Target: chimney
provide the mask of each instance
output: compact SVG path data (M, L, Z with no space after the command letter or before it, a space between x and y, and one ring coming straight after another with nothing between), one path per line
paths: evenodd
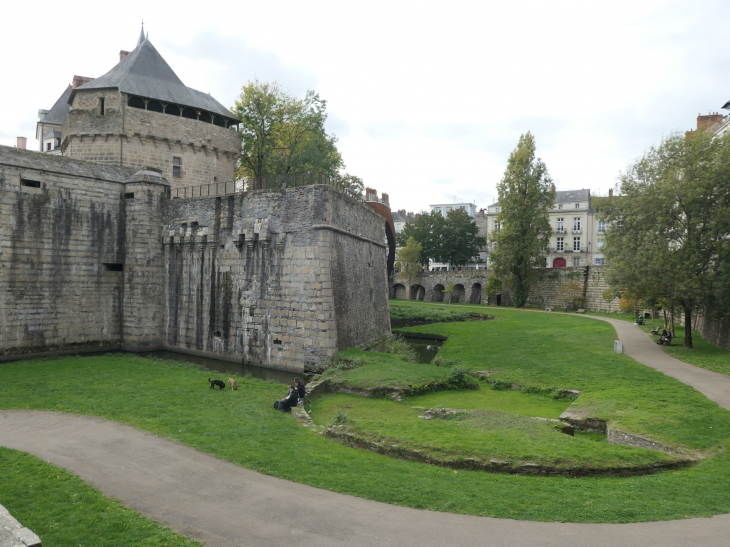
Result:
M26 142L28 140L24 137L17 137L17 148L22 149L26 149Z
M399 213L403 215L406 215L406 210L404 209L400 209L402 210L398 210L398 214Z
M381 198L384 203L388 203L389 205L389 198L388 194L384 193L382 193L382 198Z
M130 53L129 51L121 50L119 53L119 58L120 62Z
M609 189L608 195L609 199L613 199L613 189Z
M41 109L38 110L38 115L39 121L42 121L45 117L47 113L48 115L49 110Z
M553 195L555 195L556 191L556 188L554 183L551 183L551 186Z
M711 113L707 115L698 115L697 120L697 131L702 131L708 129L715 130L722 122L723 116L717 113Z
M72 83L72 88L75 89L93 80L95 78L86 77L75 75L74 75Z

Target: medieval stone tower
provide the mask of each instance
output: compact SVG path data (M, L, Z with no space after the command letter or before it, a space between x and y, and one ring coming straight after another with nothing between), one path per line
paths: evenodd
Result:
M132 52L121 52L119 64L97 79L76 77L50 111L40 110L37 134L43 137L41 152L0 146L0 361L30 356L117 350L150 351L162 349L242 363L300 372L348 347L368 344L382 333L391 331L386 283L395 247L393 227L384 219L385 203L363 199L312 177L309 185L247 190L237 184L212 184L232 181L240 147L236 118L211 96L184 86L144 34Z
M208 183L233 181L234 167L240 153L240 141L235 129L239 121L222 105L210 95L185 86L142 32L133 52L120 51L120 62L104 75L94 79L75 76L68 102L70 108L61 127L61 152L68 157L133 168L152 167L159 170L173 187L194 186Z

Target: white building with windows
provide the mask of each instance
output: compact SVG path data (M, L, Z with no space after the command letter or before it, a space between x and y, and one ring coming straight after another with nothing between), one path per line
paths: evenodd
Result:
M556 191L553 209L550 214L550 222L553 230L549 246L545 250L547 267L579 267L603 265L604 259L601 250L603 246L606 227L605 221L600 221L591 205L590 190ZM477 216L477 223L480 227L480 235L489 237L491 232L500 228L497 218L499 211L499 203L494 203L485 210L481 210ZM489 263L488 255L491 249L487 248L484 253L487 257L487 266Z

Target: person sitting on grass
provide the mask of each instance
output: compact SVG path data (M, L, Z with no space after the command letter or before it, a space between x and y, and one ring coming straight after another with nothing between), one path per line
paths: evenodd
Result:
M305 386L299 379L300 378L296 377L294 379L294 384L299 396L299 400L303 402L306 393Z
M291 385L289 385L289 394L283 399L277 402L279 403L278 409L282 410L286 412L290 411L292 407L294 407L298 404L299 398L298 391Z

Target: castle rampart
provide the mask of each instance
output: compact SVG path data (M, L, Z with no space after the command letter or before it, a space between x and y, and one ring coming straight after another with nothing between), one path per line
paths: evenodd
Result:
M320 185L201 198L171 199L169 182L157 171L123 168L0 146L0 358L109 349L146 350L167 349L296 371L350 346L364 344L390 329L386 269L385 223L382 217L331 187Z

